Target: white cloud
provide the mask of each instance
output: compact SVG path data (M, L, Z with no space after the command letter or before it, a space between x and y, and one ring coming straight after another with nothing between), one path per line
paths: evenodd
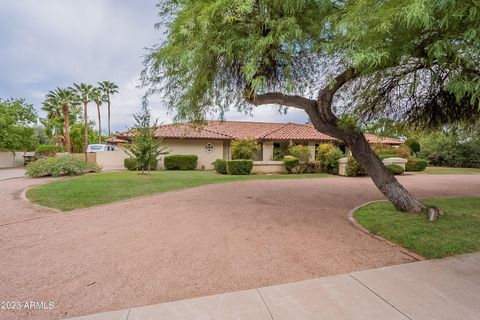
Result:
M1 0L0 5L0 37L3 41L0 54L0 97L24 97L39 109L45 94L58 86L63 87L70 86L75 82L85 82L94 84L98 81L108 80L116 82L120 88L120 93L112 98L112 130L123 130L133 123L132 114L139 110L143 92L137 88L142 62L143 48L148 47L159 41L162 34L153 27L158 20L155 0L129 1L101 0ZM249 119L253 121L304 122L307 118L303 111L291 109L287 115L280 115L274 106L256 107L253 113L253 117L233 111L227 113L227 120ZM162 105L160 97L152 97L150 103L153 115L161 122L170 122L172 117ZM92 104L88 110L92 119L96 118L96 107ZM106 105L102 110L103 128L106 129Z

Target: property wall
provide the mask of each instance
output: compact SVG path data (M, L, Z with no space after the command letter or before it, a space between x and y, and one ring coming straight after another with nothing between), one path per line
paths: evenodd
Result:
M273 173L287 173L285 166L282 161L254 161L253 163L252 174Z
M124 163L124 159L130 157L122 148L118 147L116 151L103 151L95 153L96 155L96 164L101 165L103 170L125 170Z
M164 139L163 142L164 146L167 146L167 150L170 151L169 155L178 155L182 154L187 155L197 155L198 157L197 169L201 169L203 165L207 170L213 170L213 166L212 164L216 159L224 157L223 145L223 141L213 140L195 140L191 139L187 140L177 139ZM213 151L209 153L205 150L205 145L209 142L214 145ZM163 167L163 157L159 159L159 167Z
M4 152L0 152L0 168L10 168L14 167L14 160L15 158L13 153L8 151Z

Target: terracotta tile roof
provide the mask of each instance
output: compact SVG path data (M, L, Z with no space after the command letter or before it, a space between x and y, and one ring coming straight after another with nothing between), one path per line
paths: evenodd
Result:
M241 121L223 121L209 120L202 126L195 126L188 123L184 123L161 125L156 128L155 133L157 137L179 139L198 139L227 140L253 138L260 140L270 140L283 141L296 140L326 142L331 141L337 141L336 139L319 132L310 124L279 123ZM365 135L369 143L402 144L400 140L392 138L385 138L370 134ZM119 139L130 140L133 135L132 131L128 131L115 136Z
M370 134L366 133L365 136L368 142L371 143L378 143L392 145L400 145L404 143L400 140L400 139L388 137L383 137L372 134Z
M262 139L267 140L299 140L320 141L318 142L325 141L325 142L332 141L336 141L338 140L320 132L316 130L313 126L309 125L305 125L292 123L288 123L262 137Z

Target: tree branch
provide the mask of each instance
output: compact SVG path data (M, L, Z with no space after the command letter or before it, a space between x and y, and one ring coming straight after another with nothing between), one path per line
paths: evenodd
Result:
M286 95L281 93L275 92L261 94L251 97L247 97L246 101L254 105L275 104L307 110L316 107L316 101L301 96L295 95Z

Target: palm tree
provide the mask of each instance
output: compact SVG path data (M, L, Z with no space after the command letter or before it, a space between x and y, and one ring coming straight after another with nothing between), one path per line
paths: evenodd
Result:
M83 146L86 162L87 160L87 151L89 138L88 135L88 113L87 109L88 103L92 101L92 96L93 86L89 84L82 83L80 84L74 84L75 91L83 105L84 117L84 137Z
M118 93L118 87L115 83L108 81L104 81L102 82L98 82L98 84L100 88L103 92L106 98L106 100L108 108L108 136L112 135L111 134L110 125L110 97L114 94Z
M64 138L65 148L66 152L71 152L70 133L69 117L70 115L70 108L78 103L78 98L72 88L63 89L57 87L57 89L53 91L49 91L43 104L43 109L48 112L49 120L60 116L60 109L62 110L63 118L64 134Z
M91 94L92 99L95 103L97 108L98 120L98 143L101 143L102 138L101 121L100 107L103 103L107 101L106 95L104 94L103 90L99 87L95 87L92 92L92 96Z

